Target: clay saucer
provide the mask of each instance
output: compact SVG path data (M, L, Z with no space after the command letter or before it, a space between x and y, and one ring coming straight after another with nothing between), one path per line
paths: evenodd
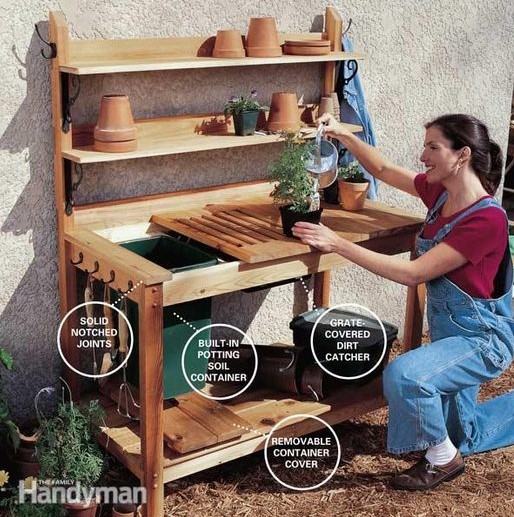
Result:
M320 47L316 46L284 45L284 53L291 55L322 55L330 53L330 46Z
M322 47L330 47L331 43L329 40L285 40L284 44L287 46L297 46Z

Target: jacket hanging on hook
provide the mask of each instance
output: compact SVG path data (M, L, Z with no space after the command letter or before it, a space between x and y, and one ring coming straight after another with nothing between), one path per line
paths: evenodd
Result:
M371 118L367 108L364 92L358 71L345 87L341 76L337 82L337 92L340 103L340 119L344 122L363 126L363 130L355 135L365 142L376 147L376 139ZM367 195L369 199L373 200L377 199L377 194L379 182L361 166L360 168L366 177L370 182L370 187ZM345 165L355 160L355 157L347 151L339 158L339 165ZM353 47L352 42L346 34L342 39L343 49L347 52L353 52ZM354 70L348 68L348 61L344 61L344 73L345 77L350 77ZM339 74L342 74L342 63L339 69ZM341 143L337 144L341 150Z

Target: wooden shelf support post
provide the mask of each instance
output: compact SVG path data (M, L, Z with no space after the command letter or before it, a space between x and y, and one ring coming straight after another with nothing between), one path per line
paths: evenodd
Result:
M406 309L404 333L402 347L402 352L406 352L419 346L421 342L423 327L426 292L425 284L420 284L417 286L408 288L406 305ZM414 250L415 242L415 237L413 235L410 259L414 260L416 257Z
M162 284L140 287L139 310L139 348L140 382L139 388L141 408L140 412L141 418L140 424L141 440L142 474L142 483L147 492L147 503L144 507L144 517L153 517L163 515L164 499L163 466L163 375L162 371L163 359L163 340L162 336L163 308L163 295Z
M63 78L59 69L60 65L68 60L69 44L69 30L63 14L59 12L50 12L49 25L49 40L56 44L57 56L52 60L51 71L53 131L54 137L54 172L55 200L57 216L59 281L58 281L60 297L60 313L62 318L77 304L76 289L76 269L72 266L70 261L72 258L69 246L65 244L64 236L65 232L74 226L74 215L66 215L66 183L64 162L62 153L71 149L72 145L71 136L71 126L68 133L64 133L62 128L63 116L63 95L66 82ZM74 399L78 401L80 397L81 378L64 365L63 377L70 387ZM71 364L78 366L78 350L74 341L66 338L62 341L63 354ZM71 319L67 325L73 325ZM69 331L63 334L69 335Z
M332 7L327 7L325 18L325 31L329 40L331 41L331 51L341 51L342 27L342 20L336 9ZM314 279L314 290L313 299L315 307L324 307L328 308L330 305L330 289L331 271L326 271L321 273L316 273ZM334 92L335 86L335 62L326 62L325 67L323 90L323 95L327 96Z

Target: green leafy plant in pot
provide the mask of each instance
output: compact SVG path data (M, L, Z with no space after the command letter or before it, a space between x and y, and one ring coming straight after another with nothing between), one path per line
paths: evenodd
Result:
M12 420L11 413L0 382L0 469L8 466L11 481L15 483L28 477L37 477L39 473L39 465L35 453L35 446L38 438L37 423L28 424L20 427ZM0 365L7 371L13 371L14 363L12 356L4 349L0 347Z
M353 161L347 165L340 167L338 171L339 202L344 210L353 211L358 211L363 209L369 187L369 181L362 172L357 161Z
M311 199L314 189L314 181L305 168L305 160L310 148L311 144L300 138L297 133L281 133L285 141L283 150L277 159L270 164L270 181L275 184L271 195L276 203L286 203L279 207L282 220L283 231L286 236L293 237L292 228L296 222L301 221L311 222L316 224L320 221L322 209L310 211Z
M15 449L19 446L19 441L18 428L11 418L10 410L3 391L3 387L0 380L0 436L5 437L11 442ZM6 350L0 347L0 364L5 370L12 371L13 367L13 358Z
M234 123L235 134L239 136L243 136L254 135L259 114L260 111L270 109L266 106L262 106L257 100L257 90L251 90L250 97L238 96L232 96L224 107L224 111L225 115L232 115Z
M94 437L94 430L102 420L103 412L99 405L98 401L91 401L88 406L81 408L71 402L62 402L58 405L57 413L54 417L41 420L40 434L37 446L37 454L41 468L40 479L57 480L65 480L71 484L65 488L73 487L73 495L78 495L76 500L62 501L63 505L71 516L92 517L96 515L97 503L93 488L102 475L105 462L104 455Z

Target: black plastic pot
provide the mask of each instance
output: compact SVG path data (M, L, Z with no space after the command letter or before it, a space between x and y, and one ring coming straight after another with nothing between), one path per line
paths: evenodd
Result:
M304 213L292 211L289 209L291 205L279 206L282 223L283 231L286 236L296 238L292 233L292 229L295 223L300 221L318 224L320 221L323 208L318 209L320 210Z
M338 182L336 181L323 190L323 197L325 202L332 204L339 204L338 193Z
M259 110L254 110L252 111L243 111L233 115L235 134L239 136L244 136L253 135L255 132L258 117L259 113Z

